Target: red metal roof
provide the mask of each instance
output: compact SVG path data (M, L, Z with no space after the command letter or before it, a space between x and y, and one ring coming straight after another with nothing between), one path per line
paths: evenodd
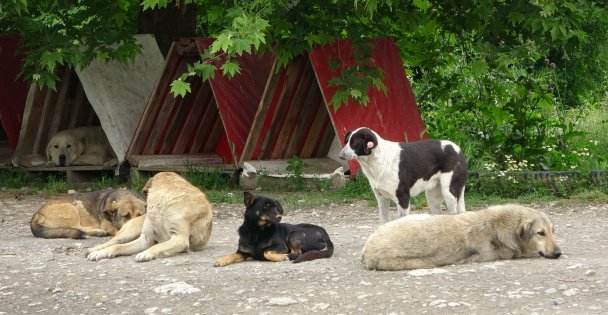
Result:
M170 155L217 154L226 164L238 161L265 85L272 64L272 58L246 55L237 58L242 71L230 79L221 75L220 69L213 79L204 82L198 77L190 77L191 92L184 97L173 97L170 92L171 82L179 77L187 69L187 65L200 60L200 54L213 43L213 39L200 38L196 39L183 39L174 43L167 57L165 68L153 93L145 108L129 148L128 156L139 155Z
M15 35L0 35L0 120L8 139L9 144L13 150L16 148L18 141L28 89L28 84L22 80L16 77L21 70L23 60L22 56L17 54L20 37Z
M337 134L343 144L343 138L348 131L364 126L371 128L387 139L395 141L417 141L423 137L425 127L417 107L396 46L392 40L384 39L372 40L372 55L370 62L380 67L384 72L384 82L388 90L386 94L374 88L368 90L369 101L365 106L349 103L334 111L331 99L338 87L328 87L328 82L344 70L345 66L354 64L352 57L353 50L351 41L343 40L317 48L308 55L297 59L280 71L272 71L245 147L241 160L289 159L294 155L304 158L327 157L333 139ZM360 168L355 161L349 164L354 174ZM331 71L330 63L339 63L341 67Z

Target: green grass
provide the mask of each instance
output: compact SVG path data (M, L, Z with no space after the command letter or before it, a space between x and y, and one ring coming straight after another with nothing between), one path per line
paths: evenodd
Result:
M602 185L597 186L582 178L557 182L551 190L544 182L537 180L520 180L515 183L503 179L499 181L486 177L468 179L466 191L466 205L468 209L479 208L490 204L552 202L563 200L608 202L608 177ZM377 203L366 178L361 175L340 188L331 188L329 181L308 180L305 189L297 190L280 180L276 180L265 182L262 178L253 192L274 195L288 210L297 207L329 207L333 205L346 205L362 201L371 207L376 207ZM3 169L0 173L0 188L18 189L26 193L37 193L49 195L65 194L70 188L78 191L102 189L109 187L125 187L140 193L148 178L144 177L130 180L126 183L118 182L114 177L102 177L85 185L68 183L62 175L35 174ZM231 174L204 171L190 170L181 174L193 184L203 190L212 203L230 203L239 204L243 202L243 189L234 184ZM411 199L413 211L427 207L424 193Z

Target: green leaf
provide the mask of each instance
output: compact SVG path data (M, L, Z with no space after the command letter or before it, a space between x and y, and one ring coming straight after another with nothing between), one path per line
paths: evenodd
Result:
M171 84L171 93L172 93L174 97L180 96L183 97L187 94L191 92L191 88L190 83L185 82L179 79L178 80L174 80Z
M234 61L230 60L227 60L221 67L222 70L224 75L226 75L231 78L232 77L237 74L240 73L240 68L238 63Z
M212 43L211 48L211 53L216 53L220 51L229 52L229 50L232 46L233 44L233 40L231 39L232 35L227 32L219 35L216 40Z
M41 58L39 62L46 70L51 72L54 71L55 67L58 65L62 65L63 63L63 56L61 52L56 50L57 51L46 51L42 53Z
M476 76L481 76L487 73L488 71L488 66L485 60L483 59L478 59L471 62L469 66L472 74Z

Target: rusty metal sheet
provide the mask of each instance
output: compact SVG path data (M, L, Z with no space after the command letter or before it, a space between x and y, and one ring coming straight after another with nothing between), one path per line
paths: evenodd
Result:
M328 86L329 81L343 71L345 67L354 63L352 56L352 42L348 40L342 40L317 48L309 54L322 93L336 131L343 145L344 137L348 131L364 126L368 127L379 133L383 138L394 141L417 141L426 136L424 132L425 127L416 104L415 99L404 70L395 42L389 39L373 39L372 44L372 53L370 63L378 66L384 71L384 82L388 90L386 94L374 88L368 89L369 101L364 107L350 102L347 106L342 105L336 112L331 104L331 99L338 88ZM359 166L354 162L350 164L352 172L358 170ZM334 71L329 64L340 64Z
M28 89L28 84L18 77L23 63L23 56L18 53L20 37L16 35L0 35L0 122L7 137L8 143L14 151L18 142Z

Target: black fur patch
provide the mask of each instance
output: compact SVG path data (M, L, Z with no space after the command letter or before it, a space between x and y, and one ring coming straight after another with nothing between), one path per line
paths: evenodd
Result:
M243 224L238 228L239 238L239 245L236 253L258 260L266 260L264 253L269 250L281 254L289 254L288 258L294 262L300 262L320 258L329 258L333 253L333 245L328 234L322 227L311 224L294 224L278 223L282 220L283 209L279 202L269 196L261 195L255 196L245 191L244 198L246 208ZM267 224L259 225L261 216L267 217Z
M429 139L408 143L400 143L401 150L399 168L399 186L397 190L397 196L407 196L407 200L403 200L402 207L406 207L409 202L409 189L420 179L429 180L431 176L439 172L443 173L454 172L450 186L450 192L458 198L464 186L468 176L467 169L466 160L462 152L457 153L451 145L447 145L443 149L440 140Z
M358 156L370 155L372 151L368 146L368 142L372 142L374 149L378 144L378 140L375 134L370 129L366 128L360 128L356 133L348 132L345 137L345 143L349 145Z

